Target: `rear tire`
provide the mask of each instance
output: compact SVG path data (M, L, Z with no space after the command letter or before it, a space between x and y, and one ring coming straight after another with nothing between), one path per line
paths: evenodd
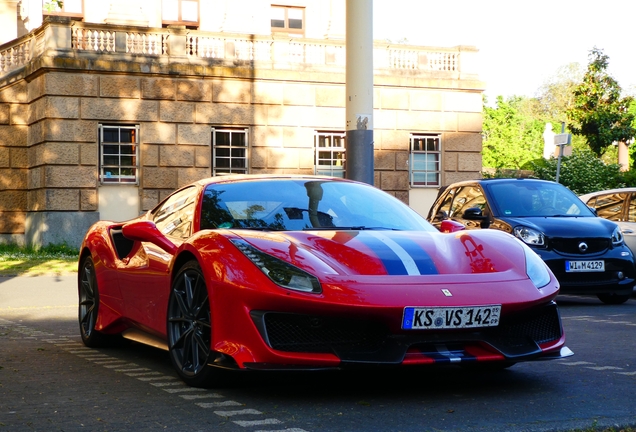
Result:
M224 372L208 364L214 360L215 355L211 350L211 341L212 319L209 296L205 280L199 265L196 261L190 261L182 267L174 280L169 300L167 322L167 331L170 359L178 374L185 383L194 387L207 387L220 384L221 379L220 374Z
M108 338L95 329L97 321L99 309L99 291L96 278L94 264L91 256L86 256L83 260L79 272L78 287L79 303L78 318L80 330L80 334L83 342L87 347L96 348L105 346Z
M602 302L606 304L613 305L623 304L631 298L631 294L624 294L620 295L616 294L598 294L597 296Z

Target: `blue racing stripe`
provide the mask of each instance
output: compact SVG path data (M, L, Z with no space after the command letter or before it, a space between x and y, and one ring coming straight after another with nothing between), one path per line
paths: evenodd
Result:
M411 256L420 272L421 275L430 274L439 274L433 260L425 250L409 238L401 236L391 237L398 244Z
M374 252L384 265L389 275L407 275L408 273L404 264L397 254L389 247L385 243L368 233L362 232L356 236L356 239L362 242Z

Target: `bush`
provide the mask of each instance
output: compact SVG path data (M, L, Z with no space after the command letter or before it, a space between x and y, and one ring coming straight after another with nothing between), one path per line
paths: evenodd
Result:
M620 172L620 164L607 164L598 158L590 151L576 151L570 156L562 157L559 175L559 182L567 187L578 195L602 190L625 187L627 183L628 174ZM532 177L547 180L555 181L558 159L552 157L548 160L542 159L531 162L534 173ZM630 174L631 181L636 181L636 175Z

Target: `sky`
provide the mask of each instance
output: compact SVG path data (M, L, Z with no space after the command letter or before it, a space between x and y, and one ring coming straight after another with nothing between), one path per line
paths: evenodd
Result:
M373 0L373 32L375 40L390 40L394 42L407 38L407 44L446 47L461 45L475 46L479 51L479 78L486 83L486 95L490 103L498 96L534 96L546 80L555 77L559 69L572 63L579 63L583 71L587 67L589 51L595 47L602 49L609 58L608 72L624 90L624 94L636 95L636 31L633 24L636 17L636 0L391 0Z

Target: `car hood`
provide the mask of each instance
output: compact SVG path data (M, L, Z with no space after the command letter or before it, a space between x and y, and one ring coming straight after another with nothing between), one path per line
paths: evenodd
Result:
M518 226L524 226L538 230L544 233L547 237L554 238L610 238L617 226L614 222L598 217L535 217L513 218L499 218L503 221L510 225L513 229Z
M276 233L236 230L231 232L258 249L317 275L401 275L410 276L427 275L490 274L507 273L506 279L526 279L524 245L506 233L488 230L478 231L462 231L450 234L428 232L369 230L280 232Z

